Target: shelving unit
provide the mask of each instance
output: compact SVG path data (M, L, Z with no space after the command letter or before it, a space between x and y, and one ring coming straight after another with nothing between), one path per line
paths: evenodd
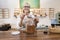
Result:
M57 13L56 17L58 25L59 23L60 25L60 13Z
M39 14L45 15L46 11L46 9L44 8L37 9L33 8L35 9L30 9L30 13L31 12L35 15L41 15ZM19 12L20 16L23 12L23 9L17 8L15 8L14 11L14 15L17 15Z
M18 15L17 14L21 15L23 11L21 11L23 10L19 8L15 8L14 11L14 15Z
M45 13L46 11L46 9L44 8L40 8L40 13Z
M3 18L2 9L0 7L0 19L2 19Z
M1 9L3 8L0 8L0 19L4 19L2 18L6 19L4 18L9 18L9 9L5 8Z
M54 18L54 8L49 8L49 18L52 19Z
M34 15L40 15L40 9L34 9L33 12Z

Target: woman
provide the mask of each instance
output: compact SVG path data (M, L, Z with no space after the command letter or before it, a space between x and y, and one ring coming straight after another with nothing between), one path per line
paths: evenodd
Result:
M21 15L21 21L20 21L20 24L19 24L21 28L22 26L25 26L25 25L30 17L30 22L32 22L32 24L34 24L36 26L38 21L37 18L33 15L32 12L30 12L30 5L27 3L24 5L24 7L23 7L23 14ZM33 21L33 22L32 21ZM36 25L35 24L36 24Z

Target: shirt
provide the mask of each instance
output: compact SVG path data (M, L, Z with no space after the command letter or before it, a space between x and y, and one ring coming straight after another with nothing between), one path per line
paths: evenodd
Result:
M29 14L25 16L22 23L25 25L27 23L30 25L34 24L34 21L33 21L35 17L34 16L32 12L29 13ZM30 17L30 18L29 19L29 17Z

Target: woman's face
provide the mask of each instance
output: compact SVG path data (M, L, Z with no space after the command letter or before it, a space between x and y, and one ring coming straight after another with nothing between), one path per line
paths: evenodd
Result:
M24 12L27 13L29 12L30 8L29 6L24 6Z

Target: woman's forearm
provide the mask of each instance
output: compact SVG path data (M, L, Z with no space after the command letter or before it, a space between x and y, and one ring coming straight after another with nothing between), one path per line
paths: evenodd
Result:
M24 20L21 20L19 26L22 27L23 25L22 21Z
M21 20L19 26L22 27L23 25L23 23L22 23L25 16L24 14L22 17L21 15Z

